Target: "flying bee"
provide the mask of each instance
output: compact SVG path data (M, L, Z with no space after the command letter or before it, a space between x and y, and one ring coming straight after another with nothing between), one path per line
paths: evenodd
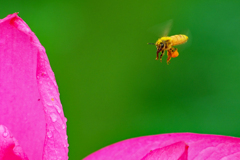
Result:
M147 44L152 44L156 46L157 50L157 55L156 60L160 59L159 58L159 54L161 51L160 60L162 63L162 56L163 56L166 49L167 53L167 57L168 56L167 60L167 64L169 64L171 59L177 57L179 54L177 48L172 47L178 45L179 45L187 42L188 38L186 35L178 34L180 35L175 35L168 37L162 37L157 40L156 43L149 43Z

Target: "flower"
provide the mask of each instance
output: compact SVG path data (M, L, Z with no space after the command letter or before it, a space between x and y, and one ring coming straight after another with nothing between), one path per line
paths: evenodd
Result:
M58 87L44 48L25 22L15 13L0 20L0 159L15 160L25 160L29 159L40 160L64 160L68 159L68 145L66 131L66 117L65 119L59 96Z
M216 160L220 159L224 160L233 159L240 159L240 138L231 137L218 135L198 134L192 133L175 133L171 134L164 134L149 136L140 137L126 140L116 143L99 150L83 159L86 160L111 160L115 159L132 160L167 160L188 160L199 159L203 160L208 159L212 159Z

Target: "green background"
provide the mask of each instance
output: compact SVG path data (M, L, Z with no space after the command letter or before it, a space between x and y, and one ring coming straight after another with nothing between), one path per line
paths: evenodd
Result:
M46 50L59 87L64 113L68 120L67 125L67 132L69 139L69 156L71 160L80 159L105 146L129 138L141 136L173 132L190 132L236 136L240 137L240 73L240 50L239 46L240 38L240 2L231 0L227 1L223 0L188 1L132 0L112 1L114 0L54 1L47 0L41 1L21 1L2 1L0 15L1 19L14 12L20 12L19 14L35 33ZM149 32L149 28L173 19L173 25L169 35L179 34L189 29L189 42L179 47L179 57L172 59L170 65L166 65L166 54L163 59L163 64L155 60L156 54L156 48L146 42L155 42L159 36Z

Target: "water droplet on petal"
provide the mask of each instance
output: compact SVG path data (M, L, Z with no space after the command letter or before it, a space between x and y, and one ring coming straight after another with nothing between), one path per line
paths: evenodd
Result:
M2 136L6 138L8 135L8 134L5 130L2 135L4 135Z
M61 113L61 109L57 108L58 113Z
M66 128L65 124L62 124L62 128L65 129Z
M53 122L56 122L57 118L57 115L55 113L51 113L50 116Z
M62 113L60 112L62 111L59 106L55 104L54 107L57 109L58 113Z
M53 132L49 131L47 133L48 138L51 138L52 137L52 133Z

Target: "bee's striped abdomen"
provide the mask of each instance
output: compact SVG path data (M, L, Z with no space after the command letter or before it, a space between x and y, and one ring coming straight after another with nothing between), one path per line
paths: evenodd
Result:
M183 35L179 34L181 35L177 35L171 36L172 47L173 46L185 43L186 41L187 43L188 37L185 35Z

